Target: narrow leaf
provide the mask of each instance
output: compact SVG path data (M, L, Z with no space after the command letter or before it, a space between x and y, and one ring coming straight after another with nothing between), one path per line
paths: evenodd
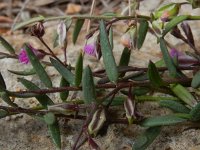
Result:
M52 125L56 122L56 118L54 114L51 112L48 113L44 115L44 120L48 125Z
M77 19L77 21L76 21L73 33L73 43L75 44L78 38L80 32L85 20L83 19Z
M11 54L15 54L15 51L13 47L1 36L0 37L0 45L1 45Z
M147 70L148 77L152 85L158 88L158 87L163 86L164 86L164 83L161 77L160 76L160 75L154 63L150 61L148 67L148 72Z
M151 127L153 128L148 128L144 133L135 140L132 148L134 150L145 150L156 138L160 133L161 129L161 127Z
M12 101L9 96L7 92L0 92L0 96L4 102L5 102L9 105L13 107L18 107L18 105L12 102Z
M170 87L174 94L178 97L184 102L189 105L192 106L195 104L195 99L191 93L184 87L180 84L171 84Z
M36 74L36 72L34 68L30 69L27 69L23 71L19 71L9 70L8 71L14 74L23 76L27 76Z
M109 40L112 51L114 46L113 43L113 30L112 25L109 30Z
M115 60L112 52L112 48L111 48L107 34L105 25L103 20L101 20L100 23L100 41L101 49L103 57L103 61L105 66L106 72L110 81L112 81L116 82L118 78L118 72Z
M186 37L187 37L187 41L195 47L195 45L192 31L188 23L184 22L182 23L181 24L181 28L182 28L184 32Z
M54 143L58 149L61 149L61 137L60 133L59 124L57 120L55 120L55 122L53 124L49 125L48 126L49 131L52 139Z
M50 60L52 64L55 68L62 76L64 79L65 77L65 81L66 79L70 84L74 85L74 82L75 78L73 73L69 70L62 64L56 60L55 60L52 58L50 58Z
M14 26L12 30L14 31L21 28L33 23L37 22L42 21L45 19L43 16L37 16L39 17L32 18L23 22L19 23Z
M6 85L3 77L0 71L0 92L6 90Z
M192 80L191 85L193 88L198 88L200 85L200 69L194 76Z
M50 78L46 72L44 68L41 64L36 56L32 51L26 43L25 45L25 49L29 58L30 61L32 65L35 70L36 73L39 77L41 81L42 82L48 87L52 87L52 83Z
M44 108L47 108L48 105L50 105L54 104L52 100L46 95L44 94L40 94L42 95L35 96L35 97ZM40 90L40 88L30 81L27 80L22 78L18 78L18 81L22 83L27 89L32 90Z
M177 16L172 19L172 20L167 23L162 34L163 37L176 26L180 23L187 19L189 16L190 15L180 15L182 16Z
M191 120L194 121L199 121L200 119L200 103L199 103L194 107L193 107L190 113L191 117Z
M182 122L186 121L188 120L175 116L177 115L168 115L164 116L159 116L145 119L141 124L142 126L147 127L161 126L170 125L176 124Z
M120 59L119 66L128 66L130 59L131 52L130 49L129 50L126 46L123 51Z
M82 78L83 66L83 56L81 52L80 53L78 59L76 63L75 72L75 86L79 86L81 82Z
M63 91L65 92L60 92L60 97L63 102L65 102L67 100L69 93L69 91ZM70 85L68 81L66 80L64 79L66 78L61 77L60 86L61 87L69 86Z
M138 31L137 46L137 47L139 50L142 46L146 37L146 35L148 31L148 21L144 20L141 20L140 25Z
M85 104L89 104L96 101L96 93L94 83L92 74L91 70L89 66L87 66L84 70L83 74L82 87L83 91L84 101Z
M170 56L168 51L167 47L163 38L160 38L160 48L162 52L164 60L165 63L168 69L170 74L172 77L176 77L177 75L177 70L173 62L173 61Z
M0 119L6 117L9 113L6 111L2 109L0 109Z
M159 105L163 107L165 107L170 109L174 112L179 113L189 113L190 111L191 110L179 102L170 100L161 100L160 102L159 100Z

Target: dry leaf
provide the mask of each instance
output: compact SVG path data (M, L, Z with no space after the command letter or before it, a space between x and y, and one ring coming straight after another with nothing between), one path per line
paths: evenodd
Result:
M80 12L82 8L81 9L81 5L73 4L74 3L70 3L67 5L67 9L66 7L65 13L69 14L73 14L78 13Z

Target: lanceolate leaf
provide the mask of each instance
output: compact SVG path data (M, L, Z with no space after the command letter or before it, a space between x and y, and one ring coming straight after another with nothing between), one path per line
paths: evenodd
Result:
M160 48L162 52L164 60L165 63L168 69L170 74L172 77L176 77L177 75L177 70L173 62L173 61L170 56L168 51L167 47L163 38L160 38Z
M27 69L23 71L19 71L9 70L8 71L14 74L23 76L27 76L31 75L36 74L35 69L33 68L31 69Z
M180 84L171 84L170 87L174 94L187 104L191 106L193 106L195 103L195 99L191 93L184 87Z
M35 70L36 73L39 77L41 81L42 82L48 87L52 87L52 83L50 78L46 72L44 68L41 64L36 56L32 51L26 43L25 45L25 49L29 58L30 61L32 65Z
M114 46L113 43L113 32L112 25L109 30L109 40L111 48L112 50Z
M65 91L60 93L60 97L63 102L66 101L69 94L69 91ZM60 87L70 86L68 85L70 85L68 81L67 81L62 77L61 76Z
M126 46L123 51L120 59L119 66L128 66L130 59L130 55L131 53L130 48L129 50Z
M78 86L80 85L82 79L83 65L83 57L82 53L80 53L78 59L76 63L75 72L75 85Z
M162 100L158 102L160 103L159 104L160 106L168 108L177 113L189 113L190 111L191 110L179 102L171 100Z
M94 83L92 74L91 70L89 66L87 66L84 70L83 74L82 87L83 91L84 101L85 104L89 104L93 102L95 102L96 98L96 93Z
M112 48L111 48L107 34L105 25L103 20L101 20L100 23L100 42L101 48L103 59L104 64L105 66L106 72L110 81L112 81L116 82L118 78L118 72L115 60L112 52Z
M48 104L49 105L55 104L53 102L47 95L43 94L41 95L35 96L35 97L44 108L47 108ZM27 80L22 78L18 78L18 81L22 83L27 89L32 90L40 90L40 88L30 81Z
M174 17L171 21L167 23L162 34L163 37L176 26L180 23L187 19L189 16L190 15L179 15L181 16Z
M13 47L1 36L0 37L0 45L1 45L11 54L15 54L15 51Z
M159 87L164 85L164 83L161 77L160 76L158 71L154 63L150 61L148 67L148 72L147 70L148 77L152 85L156 87Z
M198 88L200 85L200 71L198 71L194 76L192 80L191 85L193 88Z
M145 150L155 139L159 134L161 130L161 127L151 127L153 128L148 128L144 133L135 140L132 148L134 149L132 150Z
M138 32L137 44L137 48L140 49L142 46L145 39L146 35L148 31L148 21L145 20L141 20Z
M56 118L54 119L56 119L54 123L53 124L49 124L48 127L51 137L54 143L58 149L61 149L61 137L60 133L59 124Z
M75 24L74 30L73 33L73 43L75 44L78 38L78 36L80 32L85 20L83 19L78 19Z
M5 102L9 105L13 107L18 107L17 104L13 103L8 94L9 93L4 92L0 92L0 96L4 102Z
M10 114L6 111L2 109L0 109L0 119L6 117L8 115Z
M199 121L200 119L200 103L199 103L194 107L193 107L190 113L192 121Z
M177 115L168 115L164 116L159 116L145 119L141 124L142 126L147 127L161 126L170 125L176 124L182 122L186 121L188 120L175 116Z
M62 76L64 79L65 77L65 81L66 79L70 84L74 85L74 78L75 80L74 74L70 71L62 64L56 60L55 60L52 58L50 58L50 60L52 64L55 68Z
M6 85L3 77L0 71L0 92L6 90Z

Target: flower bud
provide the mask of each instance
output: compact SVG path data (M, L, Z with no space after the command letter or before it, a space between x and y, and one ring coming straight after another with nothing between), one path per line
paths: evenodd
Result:
M136 118L135 115L135 105L133 101L132 101L130 97L128 97L124 102L124 106L126 114L126 116L128 120L129 124L132 124L135 118Z
M97 110L96 111L93 116L91 121L88 126L88 130L89 134L96 136L98 132L102 127L106 120L105 110L102 108L101 108Z
M190 66L196 64L198 64L198 60L195 58L191 56L177 50L173 48L170 50L170 55L172 58L177 57L178 63L179 66L184 67Z
M92 56L97 57L98 56L97 51L97 44L98 44L96 35L94 36L89 39L88 39L87 43L84 47L84 49L83 49L86 54Z
M24 64L28 64L29 63L29 59L26 51L24 48L22 48L18 56L19 61ZM29 44L29 47L32 51L37 57L39 59L45 58L43 57L46 55L45 52L44 54L42 50L38 50L33 47Z
M152 27L156 33L161 34L163 25L163 23L159 18L158 20L154 20L152 23Z
M30 29L31 35L34 36L38 37L39 38L43 37L43 36L45 33L44 27L42 22L38 22L37 24L32 26Z
M159 19L160 17L163 22L164 20L164 22L169 20L170 19L172 18L170 17L176 16L179 12L180 4L176 3L171 3L169 4L164 6L160 8L156 11L153 13L154 20L155 19Z
M136 39L135 40L136 36L136 30L135 26L133 26L122 36L120 41L123 46L128 48L132 48L134 44L134 42Z
M63 21L59 23L57 29L58 38L58 42L60 46L63 46L65 43L67 32L66 28L67 28L64 22L65 21Z

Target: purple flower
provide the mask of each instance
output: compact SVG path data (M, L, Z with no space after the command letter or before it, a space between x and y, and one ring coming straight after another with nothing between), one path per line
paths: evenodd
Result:
M170 55L172 58L177 57L179 67L180 66L185 67L190 66L196 64L198 64L198 60L195 58L184 53L177 50L173 48L172 48L170 52Z
M96 56L96 44L95 43L91 43L84 46L84 52L89 55L94 56Z
M19 62L23 63L24 64L28 64L29 63L29 59L26 51L24 48L22 48L18 56ZM45 55L46 54L41 52L41 51L34 48L30 45L29 46L29 47L32 51L37 57L38 59L42 59Z

